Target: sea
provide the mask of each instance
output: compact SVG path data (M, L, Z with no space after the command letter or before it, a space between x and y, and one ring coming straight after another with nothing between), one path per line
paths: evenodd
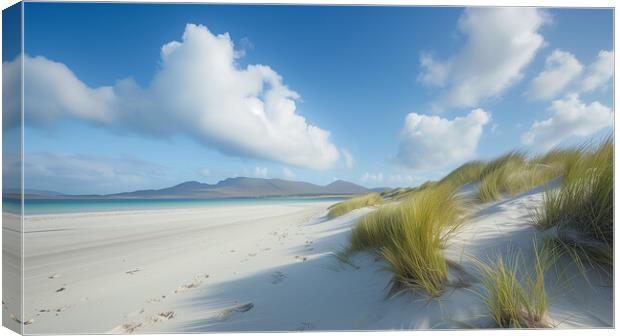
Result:
M212 199L26 199L24 202L24 215L60 214L103 212L130 211L141 210L193 208L214 206L233 205L276 204L306 203L323 202L338 202L346 199L346 197L263 197L255 198L234 198ZM2 201L3 212L20 214L20 201L14 199L6 198Z

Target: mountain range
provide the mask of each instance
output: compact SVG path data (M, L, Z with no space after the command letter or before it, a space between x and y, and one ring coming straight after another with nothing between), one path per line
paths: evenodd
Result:
M214 184L203 183L195 181L189 181L168 188L143 190L103 195L69 195L53 192L37 192L33 193L26 189L26 194L31 198L102 198L125 199L133 198L146 199L186 198L197 199L248 197L302 196L343 195L363 194L374 191L379 192L384 191L390 188L379 188L369 189L348 181L338 180L326 185L318 185L306 182L277 179L252 178L248 177L236 177L226 179Z

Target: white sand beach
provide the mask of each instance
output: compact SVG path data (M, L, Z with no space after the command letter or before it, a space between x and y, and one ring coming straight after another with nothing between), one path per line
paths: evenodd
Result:
M25 328L25 333L92 333L333 330L352 330L485 327L490 321L481 298L475 293L481 289L471 257L485 259L507 249L523 246L526 251L537 231L529 222L530 211L541 201L542 193L538 190L508 200L473 206L471 219L449 241L446 252L448 258L461 264L472 277L470 288L449 289L438 299L430 301L423 296L404 294L391 299L386 296L391 274L383 270L385 263L369 253L358 253L350 259L350 264L342 263L331 254L348 245L350 228L360 216L374 210L367 207L330 220L325 216L330 202L246 205L226 205L201 208L103 213L29 216L25 222L25 321L33 319ZM547 284L551 302L549 317L557 328L590 327L610 327L613 323L613 289L611 279L593 276L589 285L573 270L565 280Z

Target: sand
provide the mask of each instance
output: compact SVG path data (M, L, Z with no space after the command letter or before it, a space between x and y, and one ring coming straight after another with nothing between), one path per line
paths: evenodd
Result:
M370 208L358 210L331 220L326 217L328 202L312 203L211 206L207 208L86 214L33 216L26 219L26 240L24 320L33 320L24 330L28 333L92 333L329 330L354 330L485 327L491 324L478 292L481 288L471 258L484 259L512 248L530 249L533 237L540 234L529 222L530 211L542 200L542 193L538 190L508 200L472 207L472 216L450 240L445 252L450 259L462 265L471 277L471 287L447 290L440 300L427 301L426 297L409 293L392 298L385 298L391 276L380 259L369 253L359 253L351 257L349 263L342 263L332 255L347 246L350 229L359 217L374 210ZM594 277L589 285L576 276L557 282L548 282L551 300L549 319L557 328L590 327L610 327L613 322L612 281L604 276Z

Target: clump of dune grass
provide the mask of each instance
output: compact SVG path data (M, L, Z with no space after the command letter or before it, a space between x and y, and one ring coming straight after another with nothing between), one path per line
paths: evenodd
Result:
M462 165L447 175L439 181L440 184L444 184L448 183L452 185L457 188L466 184L475 182L480 181L483 172L487 164L482 161L471 161Z
M332 218L343 215L357 209L380 204L383 202L383 198L377 193L371 193L360 196L354 197L350 199L336 204L330 207L328 214L329 217Z
M398 201L406 198L416 192L416 188L397 188L395 189L389 190L381 193L380 195L386 200Z
M581 158L586 147L583 145L572 148L559 148L553 149L544 154L540 155L531 161L538 164L546 168L552 175L559 176L567 175Z
M544 274L549 264L540 255L538 251L534 246L534 261L533 270L527 270L520 252L511 251L506 261L500 256L492 264L478 263L483 278L482 281L485 291L482 295L491 317L498 328L542 328L549 327L544 318L549 305L545 289L545 278Z
M517 151L512 151L488 163L484 168L481 174L481 180L478 189L478 199L483 202L493 201L501 198L506 194L512 196L529 190L545 183L560 175L562 170L556 167L534 160L527 160L525 153Z
M588 263L610 269L613 265L613 139L609 137L598 145L584 147L579 157L571 162L564 176L561 186L556 189L547 190L544 197L542 206L533 214L533 222L543 229L554 229L556 243L565 248L570 256L579 264Z
M463 202L456 194L453 188L442 186L433 186L417 192L401 203L384 206L376 211L361 218L352 231L350 249L354 251L371 249L379 252L388 263L388 268L394 275L391 292L397 292L403 289L422 290L432 297L440 295L447 282L448 274L448 266L441 250L448 234L454 230L463 220Z

